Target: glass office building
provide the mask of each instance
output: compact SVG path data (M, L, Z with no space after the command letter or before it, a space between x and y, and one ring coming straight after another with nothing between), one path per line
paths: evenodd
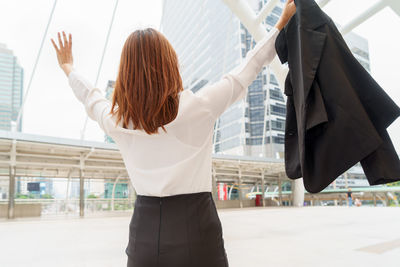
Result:
M8 49L6 45L0 43L0 129L5 130L11 130L11 120L16 121L22 102L23 98L23 76L24 74L23 69L19 63L17 57L14 55L12 50ZM22 116L17 127L17 132L22 130Z
M161 30L171 42L178 54L181 66L181 72L185 88L195 92L205 85L218 81L222 76L240 63L249 51L255 44L254 40L237 18L222 1L188 1L182 2L170 0L165 0L163 8L163 16L161 26ZM283 145L284 125L286 112L284 98L273 73L268 68L264 68L259 74L254 82L249 86L246 98L234 104L220 116L215 125L214 138L214 153L221 153L238 155L282 157L283 151ZM278 5L271 15L266 18L265 25L268 31L274 23L282 10ZM264 2L252 1L251 5L256 11L263 7Z
M185 88L195 92L205 85L218 81L222 76L241 62L249 50L253 48L256 43L251 35L236 17L222 1L203 1L189 0L184 2L173 0L164 0L161 30L171 43L177 52L181 66L181 73ZM286 109L286 100L273 72L269 67L264 67L255 80L248 88L247 96L242 100L234 104L220 116L214 127L213 152L236 155L259 156L277 158L283 158ZM365 68L369 70L368 44L366 40L350 32L345 38L357 58ZM271 13L263 22L264 27L269 31L278 20L281 13L285 0L280 0ZM248 3L257 14L268 1L264 0L249 0Z

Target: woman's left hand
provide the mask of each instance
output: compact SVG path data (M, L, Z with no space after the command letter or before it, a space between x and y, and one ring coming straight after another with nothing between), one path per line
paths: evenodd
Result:
M63 42L61 39L61 35L59 31L58 34L59 47L58 48L55 42L51 37L51 40L56 51L57 55L58 62L60 66L68 77L69 74L72 70L73 66L72 45L72 36L73 35L69 34L69 39L67 39L67 37L64 31L62 32L63 36Z
M296 7L294 1L295 0L286 0L282 13L278 21L275 26L277 28L280 30L282 30L288 22L293 15L294 15L296 11Z

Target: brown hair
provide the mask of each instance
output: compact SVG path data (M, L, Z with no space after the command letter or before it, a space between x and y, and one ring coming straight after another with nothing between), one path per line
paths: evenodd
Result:
M137 30L130 34L126 41L122 50L118 75L113 93L111 110L109 114L117 114L117 125L123 117L123 128L127 128L128 123L131 118L134 129L143 129L149 134L158 133L158 127L161 127L166 132L164 125L174 120L178 114L179 100L178 93L183 90L182 81L179 70L178 58L173 48L167 39L158 31L152 28L148 28L141 30ZM117 103L118 107L116 111L113 110Z

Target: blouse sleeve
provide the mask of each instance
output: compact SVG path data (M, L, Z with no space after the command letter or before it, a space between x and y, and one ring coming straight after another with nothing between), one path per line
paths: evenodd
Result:
M75 95L79 101L83 104L87 114L90 118L98 123L100 127L106 134L110 135L110 133L113 128L113 123L111 119L111 114L108 114L111 109L111 104L109 100L103 96L102 91L98 88L94 88L93 85L74 69L70 73L68 77L68 81Z
M244 60L236 67L228 73L226 74L218 81L197 91L196 95L201 98L207 103L211 113L216 120L228 107L237 101L245 97L247 93L247 88L255 79L264 66L268 65L273 60L276 55L275 45L275 41L279 31L277 28L273 27L264 38L259 41L252 50L248 52Z

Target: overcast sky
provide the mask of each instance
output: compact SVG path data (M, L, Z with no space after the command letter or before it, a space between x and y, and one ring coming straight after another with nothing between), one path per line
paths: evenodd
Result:
M83 105L75 98L64 74L58 67L54 49L51 44L50 37L56 37L56 32L64 30L73 34L74 66L84 75L94 83L115 1L107 0L59 0L57 4L32 85L24 108L23 127L24 132L29 133L70 138L79 138L86 116ZM54 0L1 0L0 5L0 42L6 44L18 58L25 72L25 90L28 83L52 6ZM400 105L400 85L398 81L400 58L399 48L400 38L400 19L390 8L386 8L353 31L369 40L369 44L372 75L396 103ZM162 0L135 1L131 0L120 0L98 84L99 88L104 89L108 80L115 80L122 47L127 36L138 27L149 27L159 28L162 12ZM325 7L325 11L337 22L343 25L376 1L372 0L333 0ZM85 136L87 140L103 141L104 134L96 123L89 119ZM400 151L400 118L388 128L398 153Z

